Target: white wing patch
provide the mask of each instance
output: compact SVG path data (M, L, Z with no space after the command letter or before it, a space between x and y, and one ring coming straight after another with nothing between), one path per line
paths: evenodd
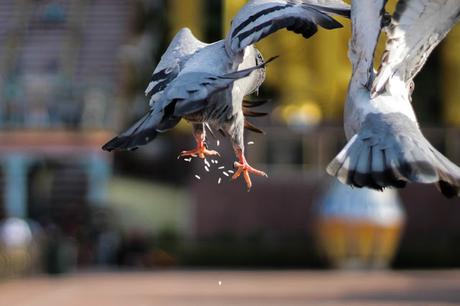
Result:
M381 31L382 16L383 10L386 0L353 0L352 3L351 17L352 21L352 37L349 46L349 53L348 55L353 67L353 81L362 85L370 82L374 73L374 68L373 64L375 51Z

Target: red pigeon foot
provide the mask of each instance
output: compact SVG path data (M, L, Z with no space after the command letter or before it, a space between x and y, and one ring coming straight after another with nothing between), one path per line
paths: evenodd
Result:
M236 173L232 176L232 180L236 180L242 173L246 184L249 192L252 186L252 182L249 173L251 173L255 175L260 176L268 177L268 175L264 172L256 169L250 166L247 162L243 155L241 155L239 159L240 159L240 162L235 162L233 167L237 168L237 169Z
M198 156L199 158L204 159L206 155L207 156L220 156L220 155L217 151L213 150L208 150L204 144L198 144L196 148L192 150L184 151L181 152L180 156L183 157L194 157Z

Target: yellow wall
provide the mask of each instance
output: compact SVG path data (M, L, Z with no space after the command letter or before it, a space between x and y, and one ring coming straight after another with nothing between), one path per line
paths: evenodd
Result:
M448 124L456 126L460 126L460 47L460 25L457 25L447 37L442 46L442 72L443 84L442 91L444 120Z
M170 36L173 37L181 28L186 27L190 28L194 35L199 39L204 39L203 34L203 18L202 13L204 9L203 0L168 0L169 11L170 16L169 17L171 27L170 28Z

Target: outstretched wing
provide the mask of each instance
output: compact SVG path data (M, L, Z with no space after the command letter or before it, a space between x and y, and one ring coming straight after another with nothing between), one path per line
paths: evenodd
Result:
M153 74L146 90L145 89L145 94L151 96L150 101L151 107L158 99L164 90L171 81L174 80L182 69L184 65L193 54L208 45L194 37L191 31L187 28L183 28L178 32L161 58Z
M383 91L389 79L396 75L407 84L412 80L424 65L428 57L435 47L440 43L450 30L460 19L460 0L399 0L395 12L393 16L393 20L388 30L388 39L385 51L383 55L381 66L372 87L372 96Z
M276 58L275 56L264 63L250 68L221 75L217 75L203 72L196 72L186 73L178 77L166 90L164 97L158 106L162 108L165 114L170 114L177 118L203 110L207 105L209 97L215 93L224 90L233 84L236 80L244 78L248 76L255 70L265 67L270 62Z
M127 130L105 144L102 149L107 151L134 150L141 146L146 144L154 139L159 132L163 132L172 128L181 120L181 117L204 109L207 105L208 97L213 94L227 88L237 80L246 77L251 74L254 70L262 68L269 62L275 58L272 58L263 64L239 71L218 76L210 73L198 72L186 73L173 80L168 86L159 100L153 105L148 113Z
M235 55L248 46L281 29L285 28L296 33L302 34L306 39L316 33L318 25L326 29L333 29L343 27L340 23L331 17L330 13L336 14L349 17L349 6L340 0L254 0L250 0L240 11L233 20L231 28L226 38L226 50L231 55Z

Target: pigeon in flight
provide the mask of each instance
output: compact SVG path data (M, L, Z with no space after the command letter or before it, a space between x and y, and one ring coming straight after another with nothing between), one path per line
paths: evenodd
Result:
M435 183L440 191L447 197L460 196L460 169L435 149L421 133L411 102L411 97L414 86L413 79L423 66L430 54L460 19L460 0L400 0L389 24L385 24L384 11L386 0L353 0L351 7L352 33L349 55L353 69L346 102L344 123L348 144L328 166L327 171L344 183L359 187L366 187L380 189L390 186L402 188L408 181L428 184ZM387 32L388 39L379 70L375 73L373 64L375 48L382 28Z
M225 39L209 44L204 43L195 38L189 29L185 28L179 31L162 57L152 76L151 81L146 90L146 94L150 96L150 110L146 115L127 130L104 145L103 149L108 151L119 150L132 150L153 140L158 133L171 129L183 118L192 124L193 132L197 145L196 149L181 152L181 156L198 156L203 159L206 155L217 155L218 153L207 148L205 142L205 126L222 132L230 137L238 161L234 164L237 170L232 179L238 178L242 173L249 190L252 185L249 173L266 177L265 173L250 166L245 157L243 133L245 128L253 127L245 120L243 109L243 98L257 90L264 80L266 62L253 44L273 33L284 28L308 38L316 33L319 26L326 29L340 28L341 24L333 18L330 14L349 16L349 6L340 0L251 0L242 9L233 20L230 30Z

